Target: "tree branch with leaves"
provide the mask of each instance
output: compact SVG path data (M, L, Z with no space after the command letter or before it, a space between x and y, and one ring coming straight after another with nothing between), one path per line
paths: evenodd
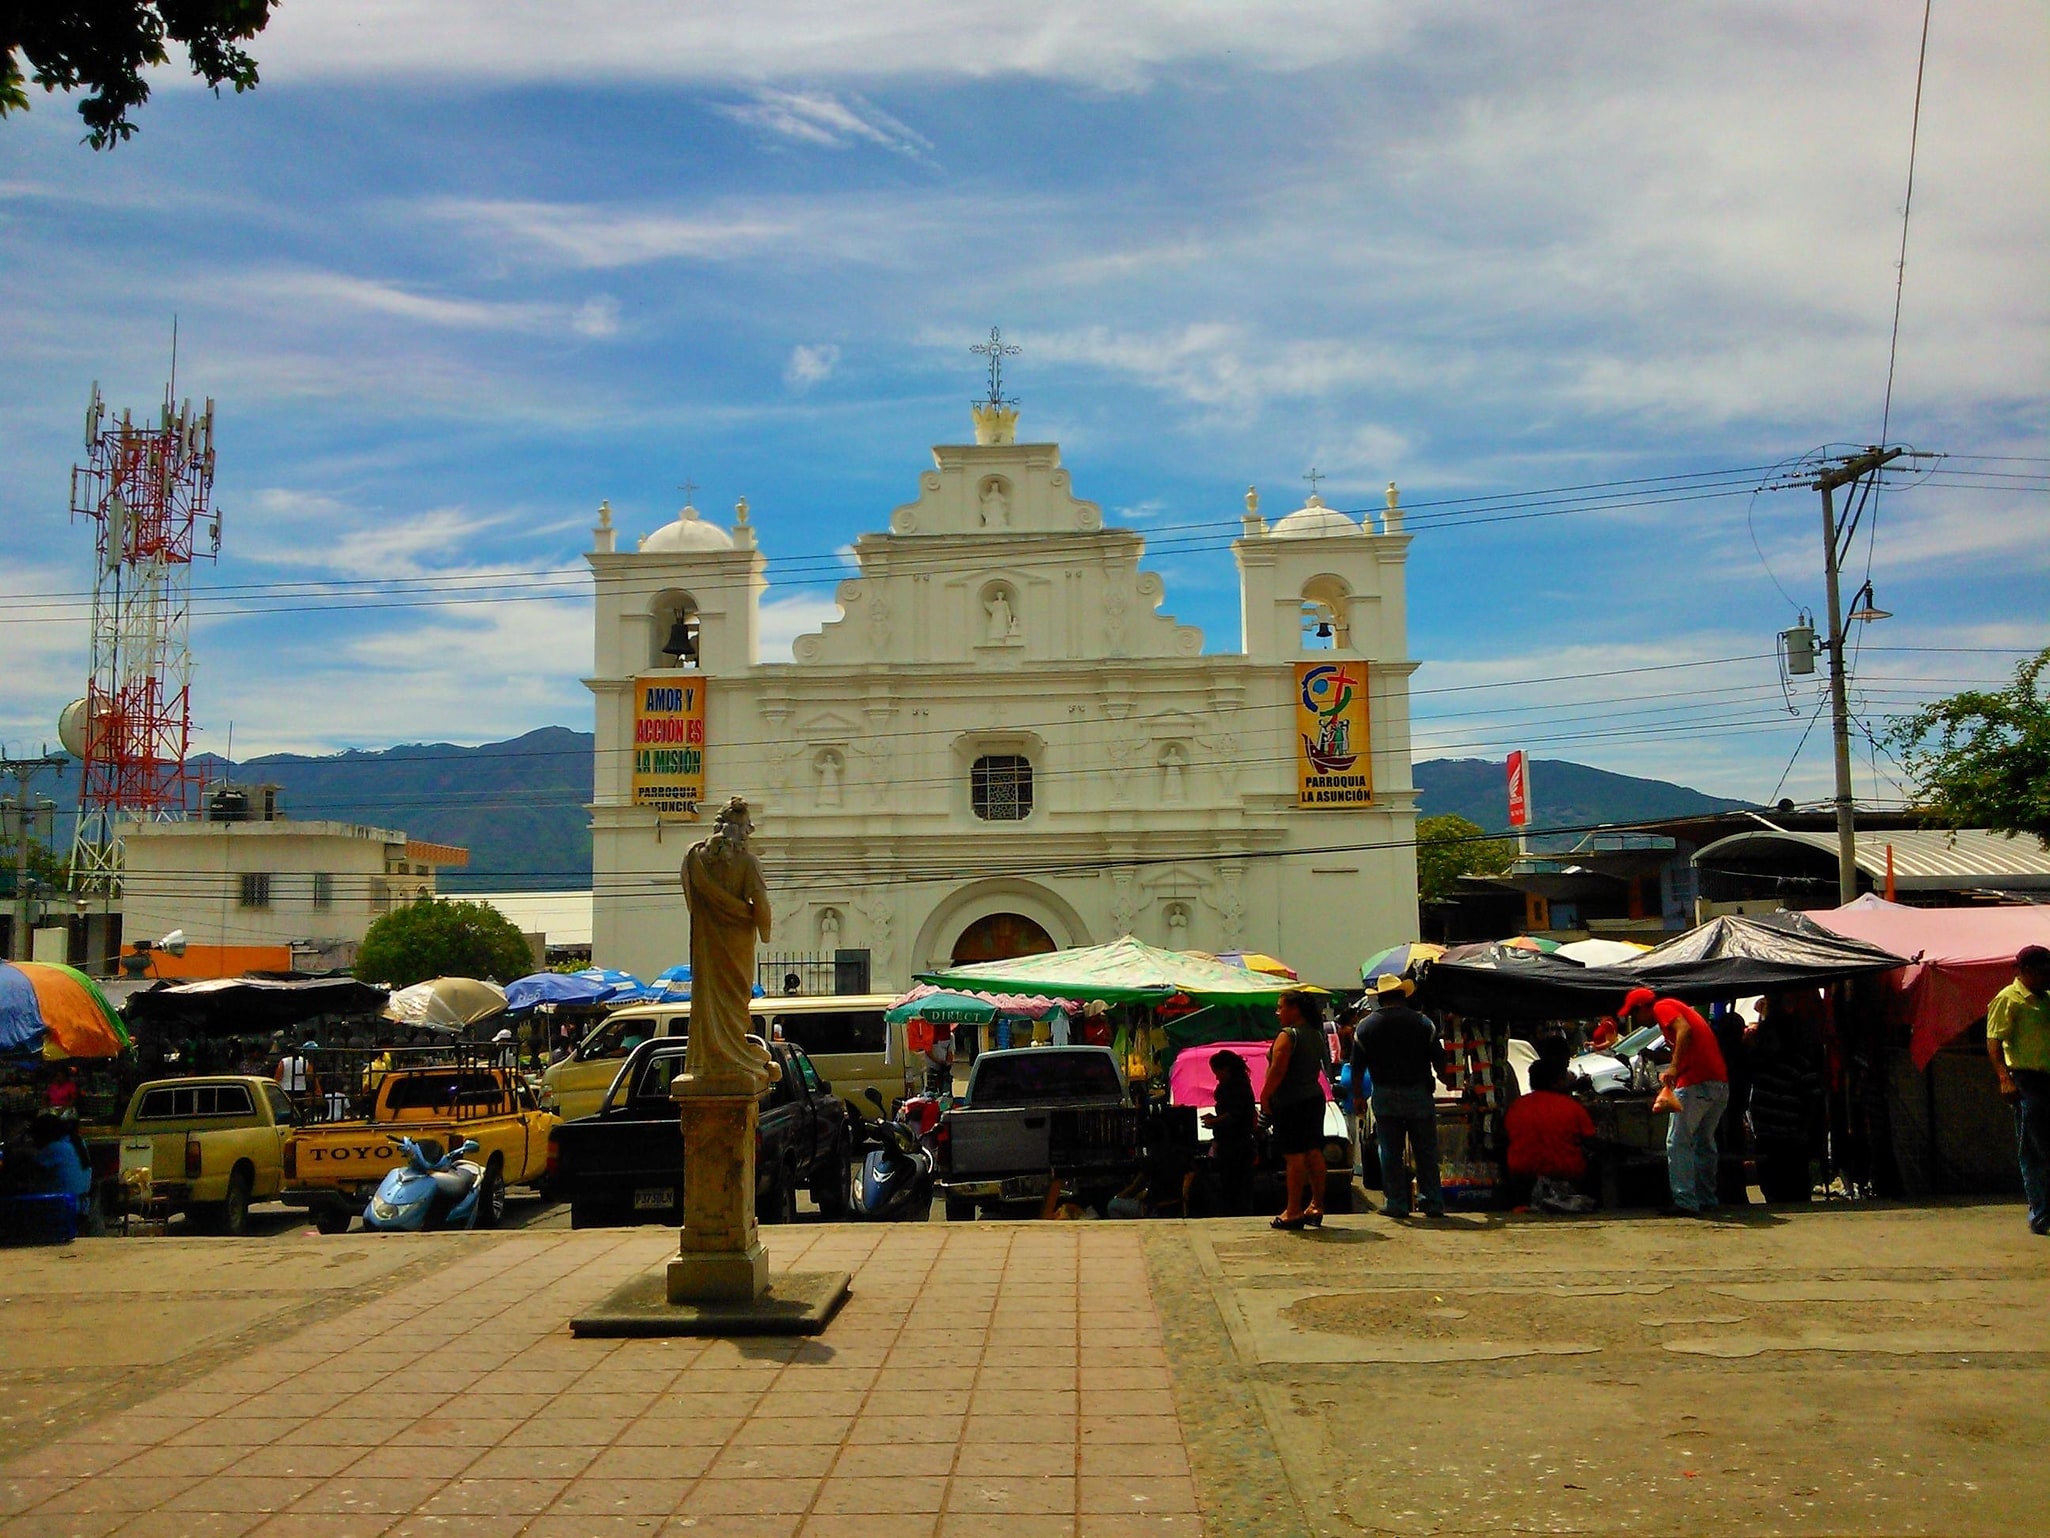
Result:
M58 3L54 0L0 0L0 116L29 109L28 82L48 92L87 92L78 109L93 149L110 148L137 132L130 114L150 97L146 70L169 63L169 44L182 45L193 72L218 94L225 83L240 94L258 84L257 62L239 44L258 35L268 22L277 0L100 0L96 3Z
M1934 702L1907 716L1889 718L1881 739L1907 770L1924 810L1952 828L1983 827L2012 836L2031 835L2050 848L2050 703L2042 692L2043 675L2050 666L2050 647L2017 667L2013 684L2001 691L1966 691Z

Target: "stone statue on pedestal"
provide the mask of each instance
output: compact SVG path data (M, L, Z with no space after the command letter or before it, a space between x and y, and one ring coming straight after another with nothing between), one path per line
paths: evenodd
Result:
M758 1095L781 1075L775 1063L750 1036L755 943L770 938L772 914L760 866L747 841L752 828L745 800L733 796L717 816L712 836L688 850L680 873L690 915L689 938L692 996L684 1075L675 1087L680 1093L718 1095Z

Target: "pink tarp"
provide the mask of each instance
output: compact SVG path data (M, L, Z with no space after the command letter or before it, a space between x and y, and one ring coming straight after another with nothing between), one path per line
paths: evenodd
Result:
M1229 1051L1245 1059L1256 1098L1263 1088L1271 1042L1248 1043L1226 1043L1184 1048L1176 1055L1169 1072L1170 1102L1178 1106L1212 1107L1215 1103L1216 1077L1209 1060L1217 1051ZM1328 1100L1331 1093L1328 1078L1320 1072L1319 1079Z
M1840 935L1869 942L1912 959L1914 964L1888 978L1898 993L1901 1015L1911 1025L1911 1056L1923 1069L1941 1048L1983 1016L1993 996L2014 977L2013 957L2028 944L2050 945L2050 907L1921 908L1891 903L1869 894L1842 908L1808 912L1807 917Z

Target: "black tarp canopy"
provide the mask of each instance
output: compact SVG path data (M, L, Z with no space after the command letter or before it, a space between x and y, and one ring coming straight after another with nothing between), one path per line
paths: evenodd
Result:
M1626 992L1640 985L1696 1003L1756 995L1784 988L1817 987L1848 978L1885 972L1908 965L1908 960L1872 945L1835 935L1800 914L1778 913L1758 917L1724 916L1677 937L1623 966L1581 967L1567 959L1503 947L1467 961L1440 961L1427 968L1419 987L1420 1002L1464 1014L1499 1019L1591 1019L1615 1012Z
M385 988L346 977L281 979L240 977L179 984L169 983L130 996L122 1011L131 1025L161 1032L182 1031L200 1035L258 1035L292 1028L318 1017L374 1016L381 1012L389 995Z

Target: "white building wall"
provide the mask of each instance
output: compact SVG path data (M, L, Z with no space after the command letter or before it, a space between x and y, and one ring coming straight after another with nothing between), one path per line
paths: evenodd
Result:
M752 527L736 527L734 548L613 552L609 525L588 558L597 578L593 959L647 975L686 958L687 921L677 876L682 854L729 794L748 798L777 916L772 952L868 947L878 988L906 986L915 972L946 964L963 929L988 914L1029 917L1061 945L1100 943L1128 931L1152 943L1274 952L1326 986L1357 986L1361 958L1416 933L1403 534L1368 532L1334 514L1267 527L1251 514L1235 548L1242 574L1247 651L1205 655L1200 633L1162 613L1163 582L1141 567L1142 537L1103 525L1099 508L1074 496L1053 444L940 446L913 499L854 546L860 574L839 585L840 618L797 640L790 662L756 658L753 623L764 584ZM1369 664L1375 806L1364 811L1297 808L1293 665L1304 652L1302 594L1342 584L1344 654ZM632 678L660 660L660 608L684 593L698 605L707 696L707 821L668 820L631 805ZM969 770L977 754L1016 752L1033 761L1033 815L1018 823L981 822L970 809Z

